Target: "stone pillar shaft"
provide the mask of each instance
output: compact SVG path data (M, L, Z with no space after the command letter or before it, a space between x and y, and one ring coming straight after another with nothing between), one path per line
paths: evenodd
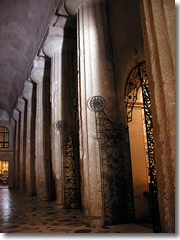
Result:
M68 84L70 78L72 75L72 70L67 68L69 61L73 47L71 38L65 38L63 29L58 27L51 27L49 30L49 34L46 41L44 45L44 52L47 56L51 58L51 83L50 87L51 93L51 156L53 176L55 181L56 189L56 202L59 207L64 207L64 159L63 152L64 138L69 137L70 131L69 131L72 119L70 111L69 104L71 97ZM66 128L63 132L60 132L60 128L58 131L57 124L60 121L65 122Z
M48 126L46 129L46 122L49 121L48 102L46 105L47 98L49 97L48 92L45 90L47 86L49 89L49 85L48 80L46 83L47 76L45 76L45 60L37 62L32 70L31 74L31 78L36 84L36 109L35 132L35 164L36 186L36 192L38 197L42 200L48 200L50 197L50 166L49 145L46 143L50 140L47 136L46 131L48 132L49 131ZM44 114L47 112L47 115Z
M47 191L46 187L47 187L45 183L46 183L45 166L45 159L43 141L44 141L43 126L43 86L42 82L41 82L37 84L37 100L36 105L36 125L35 130L36 128L36 136L35 134L36 142L36 159L35 163L36 175L36 182L37 194L40 198L45 199L47 199Z
M108 42L108 36L107 29L103 26L107 26L107 21L105 5L101 2L88 2L79 7L77 15L78 21L78 69L79 77L78 75L79 109L80 142L80 157L82 186L82 202L84 213L84 218L92 225L103 225L104 221L104 209L102 191L101 159L97 131L96 114L87 107L88 101L92 96L102 96L105 100L109 116L112 116L112 112L116 108L117 104L113 73L113 69L111 61L110 46Z
M51 150L52 162L53 174L55 178L56 190L57 199L56 200L57 204L63 207L64 203L64 189L63 168L63 140L59 130L57 129L56 125L58 121L63 120L62 111L62 78L61 71L62 61L62 57L61 52L57 51L58 52L53 53L51 60L51 138Z
M19 150L19 191L21 192L25 192L26 188L26 163L25 156L26 138L26 103L24 99L20 98L19 97L18 102L17 108L20 112L20 129L19 135L20 133L20 138L19 143L20 141Z
M19 188L19 163L20 147L20 112L16 110L14 110L13 114L13 118L14 118L16 122L15 127L15 189L18 190Z
M33 83L26 81L25 83L25 87L23 93L24 98L27 100L27 118L26 141L26 191L29 196L30 194L30 196L35 194L35 162L34 164L35 156L35 152L34 154L35 149L34 144L35 146L35 136L34 138L35 130L35 123L34 125L35 117L35 112L34 114L35 109L33 109L33 101L34 103L33 94Z
M144 43L147 66L147 70L152 98L152 114L154 126L155 154L157 161L157 177L158 191L159 205L162 229L163 232L175 232L175 161L175 50L175 9L174 2L169 0L150 1L146 0L141 0L140 2Z

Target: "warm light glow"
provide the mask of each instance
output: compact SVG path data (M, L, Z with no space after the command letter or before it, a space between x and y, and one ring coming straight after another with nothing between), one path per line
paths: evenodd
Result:
M0 173L2 176L0 177L4 177L8 178L8 168L9 162L7 161L0 161Z

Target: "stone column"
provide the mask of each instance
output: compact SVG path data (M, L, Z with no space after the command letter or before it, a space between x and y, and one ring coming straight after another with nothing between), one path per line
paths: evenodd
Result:
M64 179L63 150L63 140L64 134L62 135L57 126L58 122L61 121L66 124L66 134L68 137L69 127L72 118L68 111L69 107L69 99L70 97L67 84L68 81L67 76L72 74L72 70L64 70L65 62L68 66L68 52L72 52L71 40L66 39L64 42L64 32L62 28L56 27L51 27L49 30L49 35L44 45L44 52L47 56L51 58L51 83L50 87L51 93L51 156L53 176L54 176L56 189L56 202L59 208L64 208Z
M19 163L20 149L20 112L18 110L14 110L13 113L13 118L16 122L15 127L15 150L14 150L15 152L14 156L15 162L15 189L18 190L19 188L19 179L20 167Z
M105 222L110 224L110 222L119 221L123 222L124 216L132 222L133 216L133 204L131 167L129 150L128 135L128 130L119 125L118 103L116 93L110 39L108 28L106 5L106 1L102 0L69 0L65 0L65 9L69 14L73 15L77 14L77 28L78 72L78 81L79 127L80 149L81 187L82 205L83 209L84 221L93 226L103 225ZM105 130L111 130L112 135L108 132L108 143L106 141L106 150L102 143L101 131ZM113 152L113 166L115 169L115 162L118 162L118 171L112 171L108 164L109 158ZM112 137L117 136L119 145L113 151ZM102 121L111 123L105 126L101 126ZM114 207L118 209L115 218L113 212ZM103 112L98 112L98 108L102 108ZM124 191L124 185L128 186Z
M25 81L24 85L23 96L26 99L27 103L27 120L26 127L27 125L26 132L26 152L25 150L26 158L26 191L27 195L31 196L35 194L36 190L35 192L35 96L34 92L35 90L32 83L29 81Z
M88 107L89 100L94 96L100 96L104 98L106 102L106 109L108 113L108 117L112 119L117 109L117 103L114 79L113 66L111 60L111 54L109 41L107 24L106 7L103 1L75 1L77 4L77 23L78 27L77 31L78 35L77 37L78 43L78 75L79 107L79 116L80 138L80 158L82 186L82 202L84 214L84 219L82 220L93 226L100 226L104 224L104 199L103 192L101 156L97 130L97 122L96 113L90 109ZM68 10L68 1L66 1Z
M162 230L164 232L175 232L175 10L174 1L168 0L150 1L146 0L141 0L140 2L142 23L147 70L151 93L152 109L152 114L154 126L155 153L157 164L157 179L158 189L159 205Z
M50 138L46 139L46 132L48 132L49 131L48 126L46 129L46 121L48 121L49 117L49 111L46 115L46 113L48 110L48 104L46 104L46 101L49 101L48 97L49 97L45 89L47 84L49 88L49 80L45 74L46 73L45 68L45 61L46 60L42 59L40 61L36 61L34 62L34 66L31 73L31 78L36 84L36 109L35 132L35 165L36 187L36 191L38 198L42 200L46 200L50 199L50 157L48 153L49 151L49 145L46 143L50 140L48 139Z
M20 143L19 148L19 191L21 192L25 192L26 188L26 168L26 159L25 161L26 156L25 152L26 148L26 111L26 101L22 98L18 98L17 110L19 110L20 114L20 127L19 132L20 136L19 143Z

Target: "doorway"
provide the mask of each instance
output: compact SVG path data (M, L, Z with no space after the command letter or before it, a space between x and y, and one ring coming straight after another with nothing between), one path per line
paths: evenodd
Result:
M154 231L159 233L160 223L157 193L158 194L156 175L156 167L154 147L153 132L153 126L151 110L151 106L149 86L148 77L147 77L145 61L143 61L136 65L131 71L128 76L126 83L125 93L126 99L127 117L127 121L129 128L130 143L131 157L132 166L133 184L134 195L135 209L136 221L138 221L148 217L152 218L152 223L154 226Z
M9 161L0 161L0 187L4 187L6 186L7 188L8 184L8 173L9 165Z

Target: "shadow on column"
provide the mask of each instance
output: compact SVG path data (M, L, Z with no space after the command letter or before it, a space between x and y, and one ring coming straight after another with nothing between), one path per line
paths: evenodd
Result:
M64 198L65 208L81 208L80 178L79 153L79 138L78 115L78 97L77 74L77 47L76 38L77 40L76 31L76 17L68 17L66 24L64 28L64 39L62 53L62 82L62 91L61 95L62 99L62 119L60 119L64 121L64 125L61 134L62 144L63 148L64 162Z
M46 59L45 66L45 72L43 82L43 123L44 121L43 130L44 134L43 143L45 154L44 153L45 159L45 166L46 182L47 186L46 187L48 192L48 196L50 200L55 200L56 198L56 192L55 183L52 172L51 156L50 137L51 116L51 112L50 95L50 62L47 60Z

